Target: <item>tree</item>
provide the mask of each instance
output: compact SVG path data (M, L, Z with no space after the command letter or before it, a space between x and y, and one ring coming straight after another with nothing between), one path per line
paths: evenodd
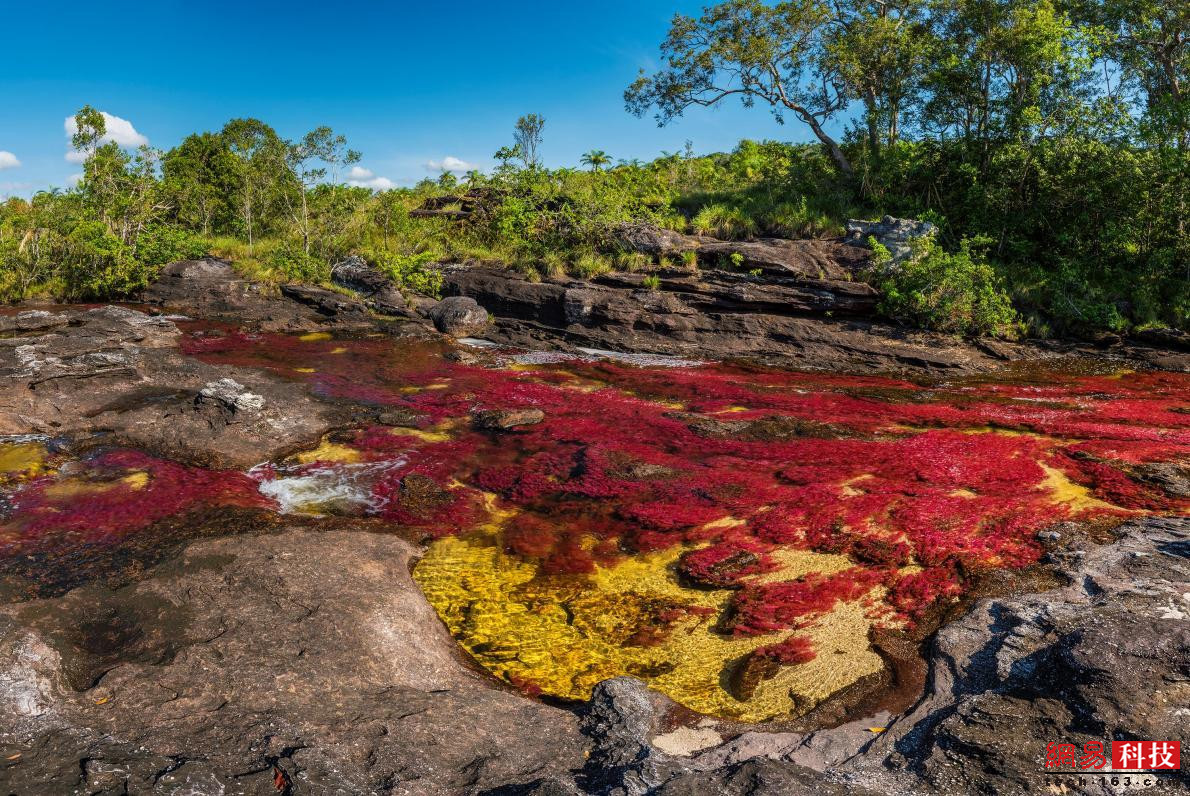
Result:
M546 119L537 114L529 114L519 118L515 126L514 137L514 149L522 160L527 168L534 169L538 168L541 162L538 150L542 141L542 134Z
M221 135L233 156L233 170L237 178L239 211L250 249L254 243L255 226L259 215L273 198L276 188L286 174L286 145L270 126L257 119L232 119L223 128Z
M1125 70L1126 88L1138 94L1137 98L1147 117L1147 132L1161 143L1172 144L1182 151L1190 150L1190 12L1185 4L1163 0L1075 0L1075 16L1085 24L1099 26L1110 34L1107 49L1113 60Z
M581 156L581 162L585 165L590 166L593 171L597 172L612 162L611 157L605 152L601 150L592 150Z
M853 2L834 0L825 40L823 56L830 60L852 95L859 98L864 106L864 122L871 151L877 155L884 144L895 144L901 133L901 119L915 95L929 52L931 42L927 23L925 3L921 0L860 0Z
M699 19L676 14L660 51L666 67L651 76L643 72L624 94L627 109L639 117L655 106L657 123L662 126L681 116L690 107L710 107L732 96L738 96L747 108L759 100L768 105L780 123L788 111L805 124L827 149L840 172L851 176L853 167L837 142L823 126L849 105L848 86L825 48L830 11L823 0L795 0L771 6L757 0L731 0L705 9Z
M344 135L336 135L329 126L320 126L309 132L299 142L287 144L286 163L294 183L290 189L282 193L291 218L302 240L304 253L309 256L311 244L311 231L309 193L315 185L327 176L329 167L332 177L332 201L336 195L338 168L358 162L361 157L359 152L347 148Z
M177 220L192 229L196 229L208 236L215 228L226 229L233 220L235 212L232 201L238 186L234 158L224 138L218 134L206 132L189 136L165 155L162 164L162 175L165 191L174 205Z

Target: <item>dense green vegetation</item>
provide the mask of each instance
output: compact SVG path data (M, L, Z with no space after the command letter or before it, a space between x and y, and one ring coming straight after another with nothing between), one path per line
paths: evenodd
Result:
M326 126L290 142L258 119L233 119L219 131L191 135L168 153L144 148L133 154L106 142L103 115L88 107L79 111L73 145L88 156L79 186L0 204L0 296L10 301L44 294L80 300L133 294L164 262L209 253L230 257L250 275L268 281L326 281L333 261L359 252L414 289L435 290L432 261L498 261L535 275L565 272L587 277L612 268L693 267L693 261L660 262L615 248L611 231L632 220L729 239L838 235L847 217L908 216L934 220L940 232L906 268L873 268L868 278L885 292L884 313L907 322L960 333L1084 333L1149 324L1190 325L1190 96L1190 15L1182 5L1148 0L800 0L772 5L753 0L729 0L695 18L675 17L658 73L641 75L624 94L629 111L669 123L691 107L738 99L767 108L816 141L798 145L744 140L729 154L664 153L650 163L617 161L597 148L582 156L583 169L546 169L538 156L547 121L534 113L521 118L492 173L445 174L412 187L378 192L345 184L346 169L361 157ZM428 199L470 192L478 208L462 221L410 215ZM851 118L846 134L834 137L831 122Z

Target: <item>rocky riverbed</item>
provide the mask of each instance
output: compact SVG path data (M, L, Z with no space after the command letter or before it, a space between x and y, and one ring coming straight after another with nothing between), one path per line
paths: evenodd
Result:
M635 275L536 283L482 268L448 271L444 303L400 295L357 262L335 270L344 292L293 285L274 295L214 259L171 265L138 305L18 309L0 319L0 712L0 791L16 793L1018 793L1061 786L1043 770L1046 744L1137 739L1190 741L1190 386L1185 353L1165 341L1106 341L1103 346L968 344L881 327L862 285L849 280L843 244L758 242L748 253L764 279L710 271L666 274L652 291ZM1151 789L1174 792L1190 784L1180 772L1155 779ZM1074 790L1108 793L1111 781L1092 777Z

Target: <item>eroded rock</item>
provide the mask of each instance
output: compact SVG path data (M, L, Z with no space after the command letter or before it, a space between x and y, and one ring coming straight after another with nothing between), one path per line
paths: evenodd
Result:
M459 296L452 296L439 301L428 313L438 330L453 337L468 337L482 335L490 322L487 311L472 298Z

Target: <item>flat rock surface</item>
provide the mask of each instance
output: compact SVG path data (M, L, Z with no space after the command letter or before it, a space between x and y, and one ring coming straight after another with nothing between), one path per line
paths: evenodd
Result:
M180 332L173 321L114 305L90 310L66 310L52 315L60 324L0 339L0 434L38 433L77 436L104 433L111 444L127 444L186 463L241 469L314 444L342 418L342 410L313 398L304 387L254 369L210 366L180 353L176 345Z
M413 546L397 537L367 533L286 531L275 535L201 540L139 582L114 591L88 585L59 598L0 607L0 782L8 793L273 793L274 765L283 770L299 793L474 793L508 782L524 782L582 767L584 746L575 715L495 688L461 664L455 645L408 575Z

